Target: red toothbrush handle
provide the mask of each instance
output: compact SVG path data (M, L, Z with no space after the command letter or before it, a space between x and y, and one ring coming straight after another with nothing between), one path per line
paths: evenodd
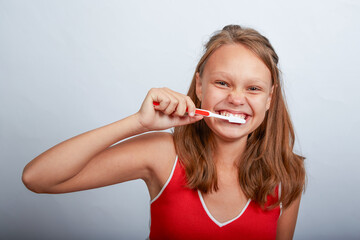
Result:
M203 116L208 116L211 114L209 112L201 109L197 109L196 108L195 113Z
M195 112L195 114L203 115L204 116L208 116L210 115L209 112L201 109L196 109ZM157 106L160 105L159 102L153 101L153 105ZM186 109L186 113L188 110L189 109Z

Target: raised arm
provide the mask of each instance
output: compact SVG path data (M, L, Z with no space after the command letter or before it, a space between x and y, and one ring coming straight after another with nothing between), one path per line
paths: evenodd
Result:
M145 99L139 112L126 118L79 135L60 143L41 154L31 161L24 169L22 179L27 188L38 193L61 193L77 191L109 185L135 179L142 179L147 180L151 177L153 164L159 154L163 151L161 147L169 138L160 133L154 133L142 135L129 139L114 146L110 146L123 139L149 131L166 129L175 126L193 123L203 118L198 116L194 117L184 116L186 107L190 111L194 111L195 107L192 101L184 95L174 92L166 88L161 89L151 89ZM161 102L159 106L153 107L153 101Z

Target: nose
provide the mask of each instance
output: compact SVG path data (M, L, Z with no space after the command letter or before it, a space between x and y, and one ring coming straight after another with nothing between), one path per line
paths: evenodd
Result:
M245 104L246 100L246 96L244 92L241 90L235 90L231 91L228 97L228 101L233 104L236 105L241 105Z

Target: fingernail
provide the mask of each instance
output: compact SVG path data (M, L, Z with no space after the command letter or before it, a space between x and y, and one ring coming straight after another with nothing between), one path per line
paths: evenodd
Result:
M194 112L190 112L190 116L194 116L195 115Z

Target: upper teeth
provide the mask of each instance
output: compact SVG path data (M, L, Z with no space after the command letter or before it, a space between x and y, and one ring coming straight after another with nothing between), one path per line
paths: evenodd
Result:
M233 114L229 112L225 111L220 111L219 113L220 115L229 117L230 116L239 117L243 119L245 119L246 115L241 113L242 114Z

